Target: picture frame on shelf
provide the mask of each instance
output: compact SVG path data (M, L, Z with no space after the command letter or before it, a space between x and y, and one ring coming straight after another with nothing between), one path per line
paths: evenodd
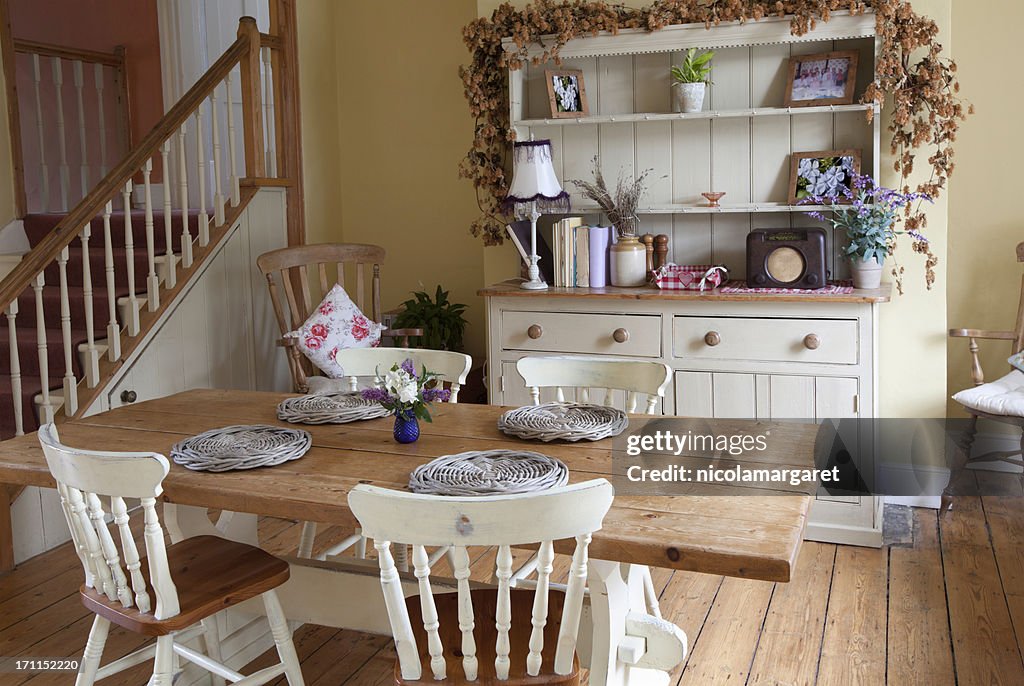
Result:
M827 198L839 198L842 194L842 188L852 189L852 176L860 174L861 162L861 151L856 149L835 150L792 153L790 159L790 179L788 195L789 205L812 204L806 199L812 196Z
M859 55L857 51L850 50L806 55L794 56L789 59L784 107L803 107L829 105L846 105L853 104Z
M555 118L575 118L589 115L589 108L586 93L583 71L579 70L545 70L545 78L550 105L550 117Z

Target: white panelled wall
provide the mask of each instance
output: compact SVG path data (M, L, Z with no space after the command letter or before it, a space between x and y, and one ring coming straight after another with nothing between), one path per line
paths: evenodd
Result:
M162 319L110 383L107 391L86 413L92 414L123 405L134 396L136 403L199 387L260 390L289 390L291 382L284 356L275 345L278 333L265 282L255 263L258 254L286 245L285 191L280 188L261 188L233 226L230 234L204 268L172 303ZM27 487L12 506L15 559L18 563L68 540L70 535L55 489Z

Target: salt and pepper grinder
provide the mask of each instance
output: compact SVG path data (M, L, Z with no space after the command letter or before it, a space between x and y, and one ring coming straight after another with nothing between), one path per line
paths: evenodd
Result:
M663 233L654 237L654 270L659 269L667 263L668 245L669 237Z
M655 268L654 263L654 245L655 237L649 233L645 233L640 238L641 242L645 245L646 251L646 264L647 280L650 281L653 277L653 272Z

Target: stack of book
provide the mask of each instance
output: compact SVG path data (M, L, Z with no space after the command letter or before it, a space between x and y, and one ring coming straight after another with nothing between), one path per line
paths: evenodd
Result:
M545 281L554 287L603 287L607 283L611 227L585 226L581 217L567 217L555 222L552 228L550 246L538 235L538 252L540 259L540 270ZM523 221L508 225L509 234L526 264L529 264L529 222Z

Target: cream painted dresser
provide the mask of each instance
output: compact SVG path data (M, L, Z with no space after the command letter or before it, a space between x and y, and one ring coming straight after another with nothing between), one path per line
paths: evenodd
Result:
M542 292L521 290L516 282L505 282L479 291L487 300L489 401L493 404L518 406L531 403L529 392L515 368L515 361L525 355L545 353L604 355L663 361L674 370L674 377L661 409L664 414L703 417L767 419L816 419L877 416L877 335L878 307L889 300L889 290L857 291L849 295L760 295L662 291L650 288L552 289ZM819 496L812 510L806 538L813 540L872 546L881 545L883 498L863 496ZM855 440L872 441L863 431Z

